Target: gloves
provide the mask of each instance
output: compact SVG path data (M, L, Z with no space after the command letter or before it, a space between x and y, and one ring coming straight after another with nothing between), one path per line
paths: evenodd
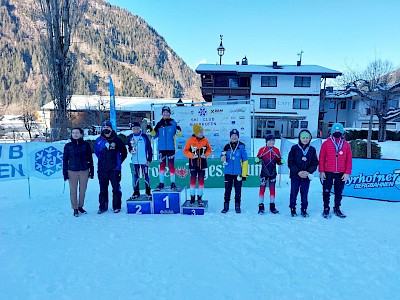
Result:
M153 131L152 129L150 133L153 138L156 134L156 132L153 128Z
M260 158L256 157L255 159L255 163L258 164L260 162Z
M247 177L242 177L242 181L246 181Z
M242 181L243 177L240 175L237 176L237 181Z
M286 163L285 159L282 158L281 161L282 164L285 164Z
M203 154L202 153L201 158L205 159L207 157L205 156L207 155Z

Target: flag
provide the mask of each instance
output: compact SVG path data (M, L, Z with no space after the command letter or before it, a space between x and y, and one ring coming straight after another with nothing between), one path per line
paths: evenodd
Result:
M109 80L110 96L110 120L112 124L114 130L117 131L116 113L115 102L115 95L113 82L111 76L109 76Z

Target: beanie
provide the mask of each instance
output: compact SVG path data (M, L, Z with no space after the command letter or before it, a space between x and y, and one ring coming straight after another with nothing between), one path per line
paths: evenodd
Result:
M344 131L344 128L342 124L340 123L336 123L334 124L333 125L331 131L333 133L337 131L341 132L343 135Z
M275 138L273 134L267 134L265 137L265 141L268 142L270 140L275 140Z
M110 120L107 120L103 122L102 124L103 128L105 126L111 127L112 129L112 124Z
M141 128L140 124L138 123L140 122L133 122L131 128Z
M239 131L236 129L234 129L230 131L230 135L231 137L234 133L235 134L238 136L239 139Z
M203 131L203 127L196 123L196 124L193 125L193 132L195 135Z
M301 139L305 137L307 137L311 139L311 134L307 131L302 131L301 133L300 131L299 138Z
M171 115L171 111L170 107L167 106L163 106L162 111L162 113L165 111L169 112Z

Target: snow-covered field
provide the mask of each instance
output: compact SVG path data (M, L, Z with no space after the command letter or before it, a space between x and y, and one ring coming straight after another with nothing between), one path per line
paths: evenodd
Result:
M326 220L321 217L322 207L321 185L318 180L312 180L309 197L309 219L291 218L289 212L289 180L284 176L281 187L277 189L277 204L280 214L257 215L258 188L243 188L243 213L237 214L231 210L225 215L220 213L223 203L223 189L206 189L204 198L209 200L209 211L203 216L169 215L127 215L124 202L122 214L109 212L97 216L98 183L96 179L89 182L85 207L89 214L74 218L70 209L68 185L63 192L63 179L44 181L35 178L31 179L31 199L28 199L28 187L26 181L1 182L0 210L0 299L250 299L398 299L400 294L400 228L399 224L400 204L359 199L344 198L342 208L349 218L341 219L334 217ZM381 143L384 158L400 158L399 142ZM124 200L132 193L129 165L124 163L122 189Z

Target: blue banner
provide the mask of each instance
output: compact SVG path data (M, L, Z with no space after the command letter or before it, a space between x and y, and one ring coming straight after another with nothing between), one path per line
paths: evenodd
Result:
M110 96L110 120L112 124L114 130L117 131L116 113L115 102L115 95L113 82L111 76L109 76L109 80Z
M353 170L351 175L346 183L343 193L344 196L356 197L369 199L400 202L400 160L388 159L371 159L353 158Z

